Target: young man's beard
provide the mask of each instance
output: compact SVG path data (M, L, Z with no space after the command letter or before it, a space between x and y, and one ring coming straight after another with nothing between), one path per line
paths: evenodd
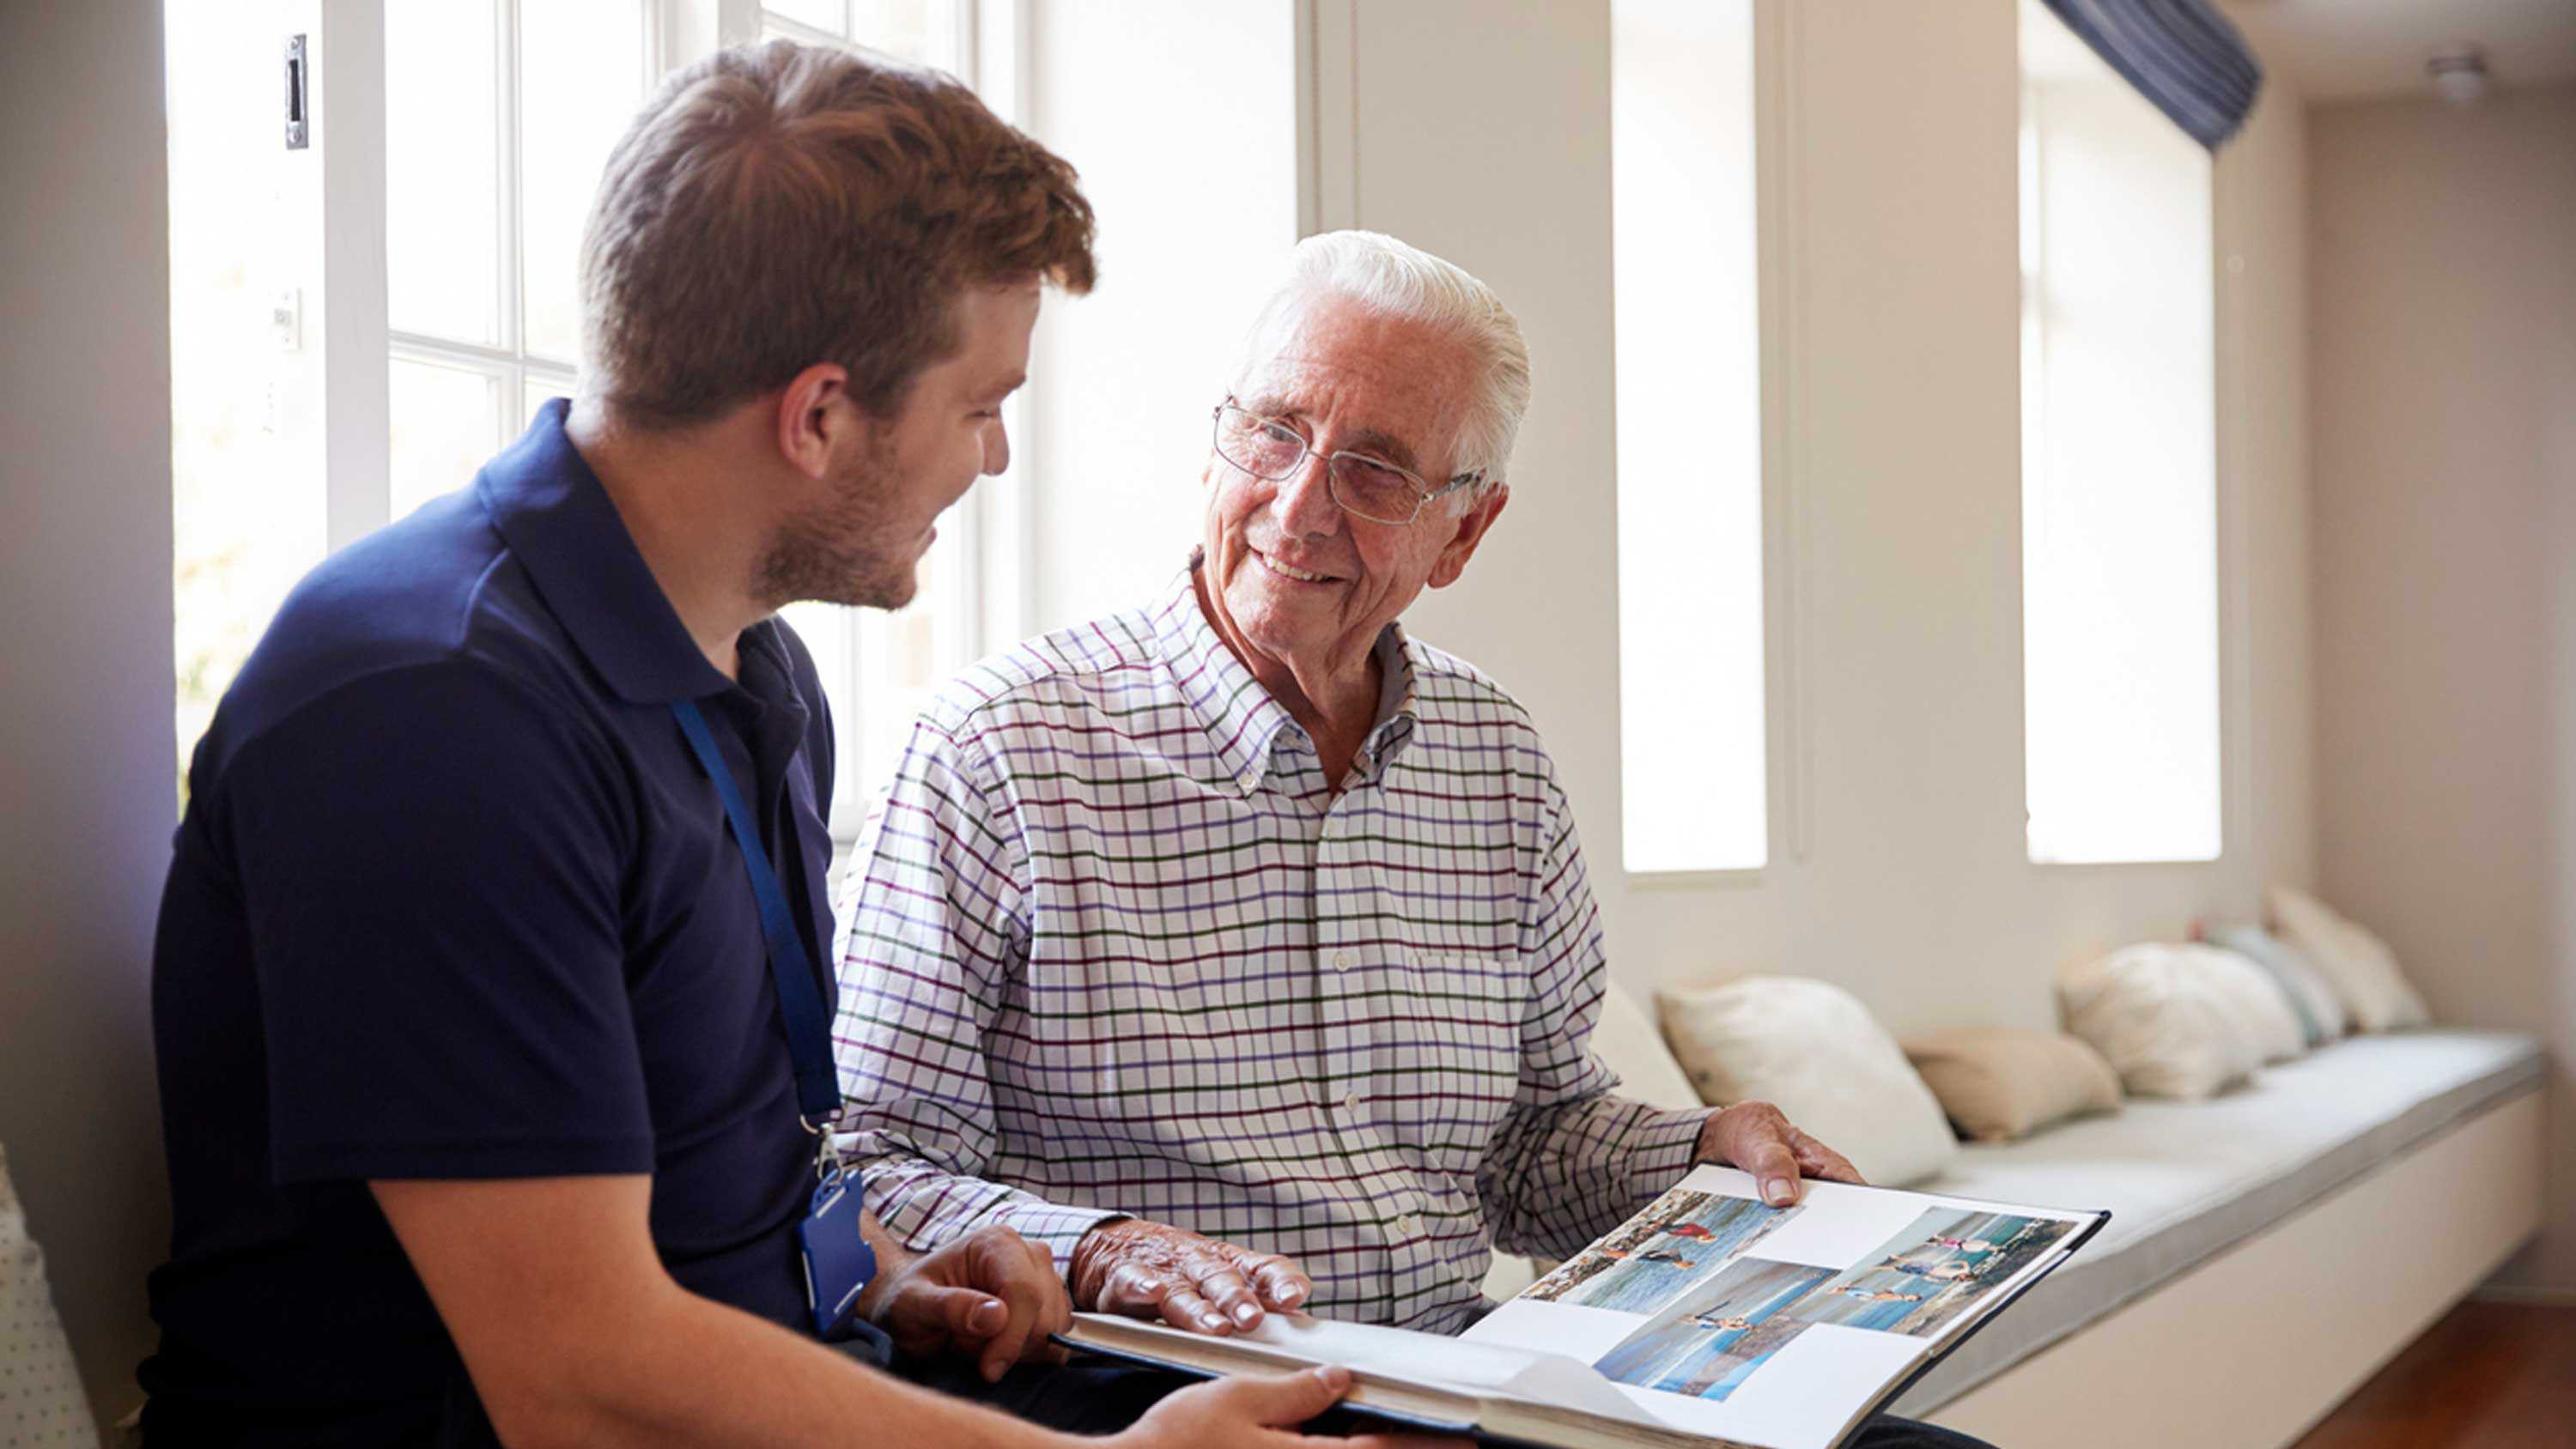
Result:
M910 602L916 590L916 558L909 538L893 539L885 505L895 485L891 448L883 448L860 461L848 475L835 480L832 498L777 525L755 568L754 596L773 608L796 602L810 601L892 610Z

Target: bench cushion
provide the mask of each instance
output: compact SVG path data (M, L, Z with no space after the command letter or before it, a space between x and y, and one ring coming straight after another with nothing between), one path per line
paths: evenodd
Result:
M2541 1080L2544 1062L2536 1039L2521 1034L2435 1029L2355 1038L2259 1073L2250 1087L2201 1102L2132 1100L2118 1116L2077 1121L2010 1144L1969 1146L1949 1170L1920 1190L2041 1205L2110 1209L2114 1218L2095 1241L1961 1347L1898 1402L1899 1412L1921 1415L2272 1225L2359 1176Z

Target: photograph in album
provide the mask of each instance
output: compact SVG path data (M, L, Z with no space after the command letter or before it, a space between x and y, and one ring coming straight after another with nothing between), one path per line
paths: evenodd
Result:
M1521 1295L1524 1299L1642 1314L1653 1314L1694 1285L1715 1277L1733 1260L1801 1210L1773 1207L1740 1198L1678 1188L1665 1193L1635 1218L1544 1277Z
M1792 1311L1836 1275L1830 1268L1743 1258L1684 1300L1682 1314L1622 1344L1594 1365L1608 1378L1621 1383L1720 1401L1807 1324Z
M2063 1220L1944 1208L1926 1211L1908 1230L1885 1245L1866 1266L1845 1272L1790 1311L1806 1320L1922 1337L1933 1337L1982 1297L2050 1250L2076 1226Z

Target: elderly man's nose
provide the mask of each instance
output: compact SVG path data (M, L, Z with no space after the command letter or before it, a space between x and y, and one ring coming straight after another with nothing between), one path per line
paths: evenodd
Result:
M1336 530L1340 521L1340 508L1331 496L1328 459L1323 454L1311 454L1295 473L1277 483L1273 507L1283 526L1291 532L1302 534L1326 534Z

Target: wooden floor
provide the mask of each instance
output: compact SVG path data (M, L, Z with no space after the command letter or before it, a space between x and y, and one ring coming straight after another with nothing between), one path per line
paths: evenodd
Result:
M2565 1449L2576 1444L2576 1307L2547 1307L2467 1301L2443 1318L2299 1442L2294 1449L2525 1449Z

